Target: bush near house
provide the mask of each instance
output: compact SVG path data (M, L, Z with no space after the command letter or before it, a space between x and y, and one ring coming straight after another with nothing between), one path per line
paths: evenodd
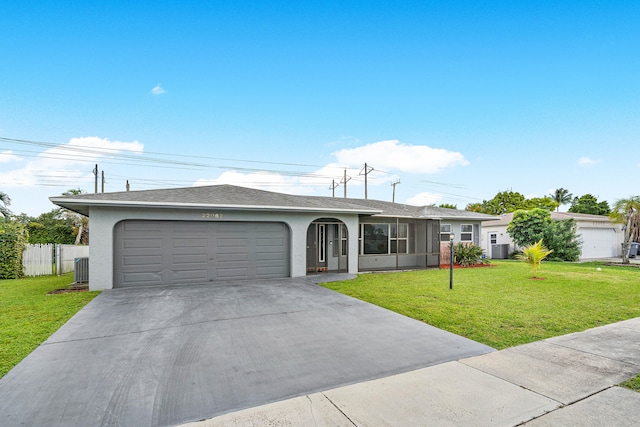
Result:
M22 254L27 243L28 234L24 225L14 222L2 222L0 225L0 279L16 279L23 276Z
M520 210L515 212L512 219L506 230L518 247L523 247L534 244L541 240L543 245L554 252L546 259L556 261L569 261L574 262L579 259L581 252L581 246L582 242L577 233L577 226L574 219L570 219L559 221L555 221L551 219L550 212L544 209L533 209L529 210Z
M482 258L483 252L482 248L473 244L457 243L454 247L454 263L464 267L481 264L487 264L490 262L486 259Z

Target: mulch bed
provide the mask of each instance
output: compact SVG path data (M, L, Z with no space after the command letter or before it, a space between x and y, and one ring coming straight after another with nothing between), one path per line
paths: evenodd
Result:
M70 293L79 292L87 292L88 290L88 284L86 283L74 283L69 286L69 287L61 289L56 289L49 292L48 293L49 295L58 294Z

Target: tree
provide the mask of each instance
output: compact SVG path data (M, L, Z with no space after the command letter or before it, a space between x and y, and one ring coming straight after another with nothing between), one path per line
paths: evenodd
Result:
M627 199L621 199L616 202L609 216L614 222L624 224L624 234L622 248L622 252L623 264L629 264L629 251L630 245L633 239L640 240L640 196L632 196Z
M72 220L66 218L61 209L53 209L52 211L42 214L35 218L31 217L21 217L19 222L23 223L26 219L26 227L29 233L28 243L35 244L45 244L49 243L68 244L74 244L76 233Z
M465 210L466 211L472 212L476 212L480 213L483 212L483 207L482 203L476 202L474 203L470 203L466 205Z
M586 194L582 196L574 198L571 203L571 207L568 209L568 212L575 213L579 213L597 215L609 215L611 210L607 201L598 202L597 198L590 194Z
M497 193L491 200L485 200L481 203L468 204L464 210L483 213L491 215L500 215L517 211L517 210L539 208L550 210L556 209L558 205L549 197L527 199L520 193L509 190Z
M534 243L539 240L544 239L546 230L548 229L553 221L550 216L549 211L542 209L533 209L528 211L524 210L520 210L515 212L511 221L507 227L507 232L518 246L523 247Z
M11 203L11 199L9 197L6 193L0 191L0 201L2 204L2 206L0 206L0 215L5 221L9 219L11 212L8 208L8 207Z
M444 203L439 205L440 208L454 209L455 210L457 209L457 205L450 204L448 203Z
M483 212L492 215L501 215L507 213L514 212L517 210L526 208L525 197L520 193L509 190L509 191L498 192L494 198L488 201L483 201Z
M554 193L550 194L550 197L553 201L557 203L558 205L556 209L559 210L559 206L567 204L572 201L572 195L567 189L561 188L559 188L554 191Z
M512 220L507 228L507 232L518 246L523 247L533 244L538 241L542 241L545 247L553 251L553 255L548 259L562 261L577 261L581 253L581 241L577 234L577 226L574 220L570 219L559 221L552 221L550 211L538 208L527 211L523 210L515 212Z
M537 278L537 272L540 266L543 259L553 252L553 250L548 249L543 245L542 239L534 243L526 246L522 249L522 254L518 256L518 258L528 263L532 269L533 273L533 278Z
M552 211L558 208L558 203L551 198L547 196L540 198L534 198L525 200L526 209L530 209L539 208L547 210Z

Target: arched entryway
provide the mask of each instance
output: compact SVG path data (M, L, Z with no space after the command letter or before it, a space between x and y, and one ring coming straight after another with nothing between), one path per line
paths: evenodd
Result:
M348 233L346 225L341 220L330 218L321 218L312 222L308 228L307 235L307 254L306 258L307 274L316 274L326 272L348 272Z

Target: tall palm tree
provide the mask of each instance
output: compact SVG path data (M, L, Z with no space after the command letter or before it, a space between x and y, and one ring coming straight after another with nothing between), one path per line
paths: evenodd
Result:
M568 189L561 188L559 188L554 191L554 193L550 194L550 197L557 203L558 203L557 211L558 211L560 206L566 204L570 203L572 200L572 193L569 193Z
M10 210L7 207L10 205L11 201L10 197L5 193L0 191L0 201L2 204L2 206L0 206L0 215L5 219L3 220L7 220L11 214Z
M624 235L622 247L622 252L623 264L629 264L629 251L630 245L633 240L640 240L640 196L632 196L627 199L621 199L616 202L609 217L615 222L623 224Z

